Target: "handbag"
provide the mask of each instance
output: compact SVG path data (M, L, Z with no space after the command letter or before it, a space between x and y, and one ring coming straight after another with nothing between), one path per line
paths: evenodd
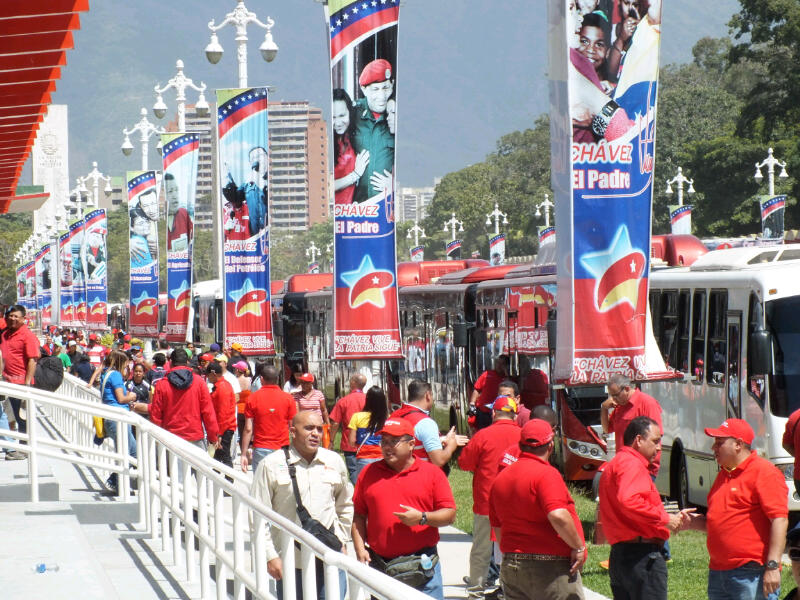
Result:
M430 581L434 574L436 566L439 562L439 557L437 553L433 553L428 557L427 564L423 567L423 556L415 554L399 556L387 561L377 554L370 547L370 566L407 585L419 589Z
M297 506L297 514L300 520L302 528L330 548L338 552L342 551L343 545L335 534L333 525L327 528L320 522L316 519L312 517L302 502L296 477L296 469L294 465L289 462L289 453L288 446L284 446L283 449L286 459L289 472L292 482L293 490Z

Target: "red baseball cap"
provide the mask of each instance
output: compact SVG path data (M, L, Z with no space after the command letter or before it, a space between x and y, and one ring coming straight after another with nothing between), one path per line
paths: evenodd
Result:
M520 443L524 444L528 446L537 447L545 445L553 440L554 434L551 425L542 419L530 419L522 428L520 436Z
M95 333L91 333L89 336L89 340L97 340L98 338L97 334Z
M384 424L383 428L378 433L382 435L388 435L396 437L400 437L405 435L414 436L414 429L412 424L408 420L400 418L395 419L387 419Z
M513 398L503 395L497 397L491 407L495 411L499 411L513 413L518 413L518 407L516 402Z
M314 375L306 372L296 377L296 379L300 381L313 383L315 380Z
M210 362L214 360L214 355L210 353L205 353L200 356L200 360L202 360Z
M730 418L726 420L716 429L708 428L704 429L706 435L716 438L732 438L740 440L747 444L751 444L755 436L754 432L750 425L745 421L741 419Z

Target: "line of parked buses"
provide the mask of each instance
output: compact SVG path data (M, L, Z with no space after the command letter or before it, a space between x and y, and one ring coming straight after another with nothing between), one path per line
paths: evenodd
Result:
M314 373L330 401L344 394L352 372L366 372L374 383L383 386L394 404L403 401L408 379L416 377L429 381L434 389L434 417L443 431L453 426L466 434L468 403L476 378L502 354L509 355L509 376L518 383L524 401L552 405L559 418L558 462L567 481L591 481L612 450L600 427L600 404L607 396L605 385L542 385L548 380L555 350L556 280L555 266L528 264L492 266L482 260L399 262L397 275L404 360L374 361L333 361L332 356L332 274L300 274L272 283L272 314L277 360L287 373L295 362ZM781 469L790 485L790 510L800 511L800 499L794 491L792 459L780 445L787 417L800 406L800 245L731 248L709 251L694 235L653 236L649 294L651 345L672 373L669 377L640 383L642 390L658 399L663 409L664 432L662 466L656 483L660 491L682 505L703 505L718 468L703 430L729 417L745 418L757 433L753 448ZM195 283L193 340L206 345L223 338L223 307L220 281Z

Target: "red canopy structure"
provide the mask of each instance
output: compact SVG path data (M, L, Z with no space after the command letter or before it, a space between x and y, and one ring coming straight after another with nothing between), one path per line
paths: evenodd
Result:
M15 200L32 200L31 195L16 196L15 192L21 172L34 144L39 126L45 115L62 68L66 65L66 51L73 48L72 30L78 29L80 25L78 12L89 10L88 0L1 0L0 5L0 105L0 213L7 213Z

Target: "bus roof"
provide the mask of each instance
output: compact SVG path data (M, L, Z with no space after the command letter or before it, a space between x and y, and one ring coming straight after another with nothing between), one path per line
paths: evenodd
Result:
M440 278L444 275L456 271L461 271L468 268L488 265L487 261L479 259L466 259L464 260L440 260L400 262L397 266L397 278L399 286L405 286L422 285L436 282Z
M691 271L759 270L770 264L775 265L800 260L800 248L793 246L775 245L777 246L745 247L731 248L712 251L698 258L690 267Z
M312 273L310 274L296 274L291 276L287 279L285 288L287 293L294 292L304 292L317 291L333 285L333 273Z

